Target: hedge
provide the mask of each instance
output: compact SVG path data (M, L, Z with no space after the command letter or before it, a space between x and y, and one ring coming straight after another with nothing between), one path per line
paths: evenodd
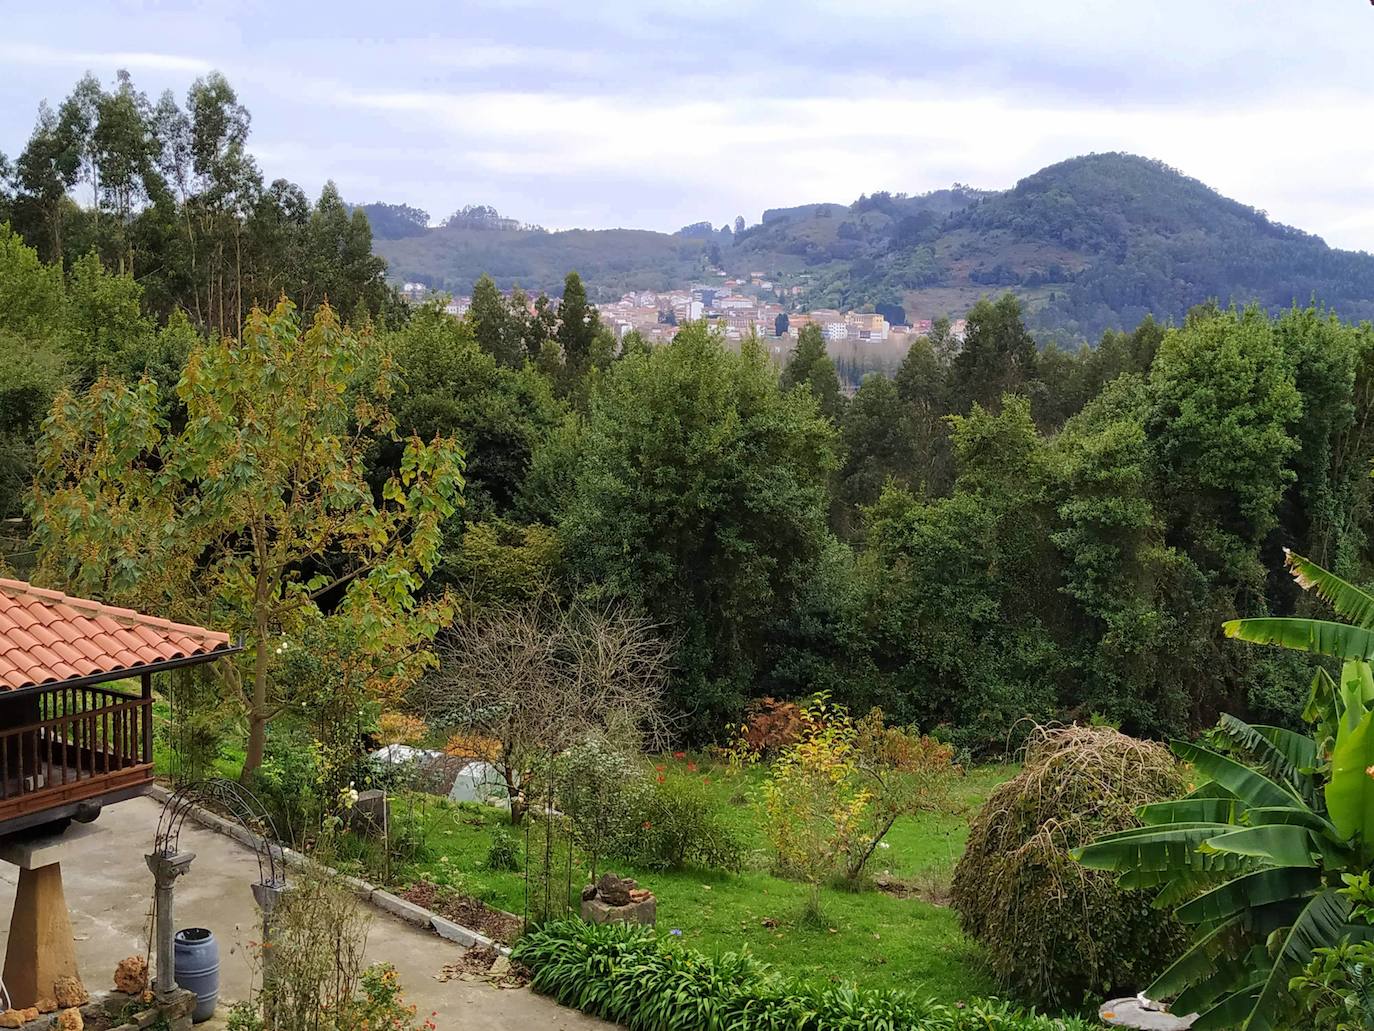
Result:
M530 931L515 944L511 958L533 970L532 988L564 1004L637 1031L1088 1031L1090 1025L1076 1018L1054 1018L1023 1012L995 999L949 1006L918 998L910 993L790 981L745 952L729 952L713 958L663 939L650 929L621 924L593 925L570 919L550 922Z

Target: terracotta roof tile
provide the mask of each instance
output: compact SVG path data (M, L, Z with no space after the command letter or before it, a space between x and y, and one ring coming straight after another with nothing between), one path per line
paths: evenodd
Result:
M0 692L108 673L137 672L139 668L176 659L230 649L229 635L64 595L17 581L0 578Z

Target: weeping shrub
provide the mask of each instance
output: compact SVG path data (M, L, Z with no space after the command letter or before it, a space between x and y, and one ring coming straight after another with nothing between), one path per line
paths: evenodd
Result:
M1023 999L1048 1007L1073 1006L1120 991L1133 994L1144 987L1179 953L1187 935L1169 914L1152 907L1153 892L1119 889L1112 874L1082 868L1069 852L1108 833L1140 825L1134 814L1138 806L1180 796L1187 789L1181 769L1166 746L1136 740L1107 727L1076 727L1037 731L1028 743L1022 773L996 790L971 825L967 845L953 878L953 904L966 933L981 943L996 976L1007 989Z

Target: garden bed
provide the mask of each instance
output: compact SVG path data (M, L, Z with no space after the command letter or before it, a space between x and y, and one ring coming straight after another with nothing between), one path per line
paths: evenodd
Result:
M475 931L500 944L512 945L523 929L523 919L493 907L476 898L450 890L428 881L422 880L399 892L401 897L471 931Z

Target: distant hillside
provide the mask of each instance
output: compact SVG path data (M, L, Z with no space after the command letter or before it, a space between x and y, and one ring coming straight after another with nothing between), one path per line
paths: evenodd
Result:
M666 289L688 283L705 271L709 239L631 229L548 231L539 229L474 227L467 225L447 225L404 237L374 239L374 251L387 260L391 280L423 282L432 288L465 295L483 272L492 276L504 289L518 284L530 291L560 291L565 273L575 268L583 278L593 299L608 300L632 289Z
M1177 320L1191 307L1211 298L1276 308L1315 297L1350 319L1374 318L1374 255L1330 249L1320 238L1280 224L1157 161L1124 154L1100 154L1074 158L1038 171L1004 193L959 186L915 197L878 193L849 204L813 204L765 212L762 222L737 235L666 234L628 230L558 232L444 228L375 243L395 279L414 279L463 293L483 270L505 285L518 281L529 289L556 289L567 269L577 268L596 296L612 296L632 287L660 289L700 278L710 256L731 273L761 271L783 283L803 285L805 305L856 308L883 302L901 303L914 318L962 312L982 295L1010 289L1025 298L1039 335L1095 339L1105 328L1133 326L1146 314Z

